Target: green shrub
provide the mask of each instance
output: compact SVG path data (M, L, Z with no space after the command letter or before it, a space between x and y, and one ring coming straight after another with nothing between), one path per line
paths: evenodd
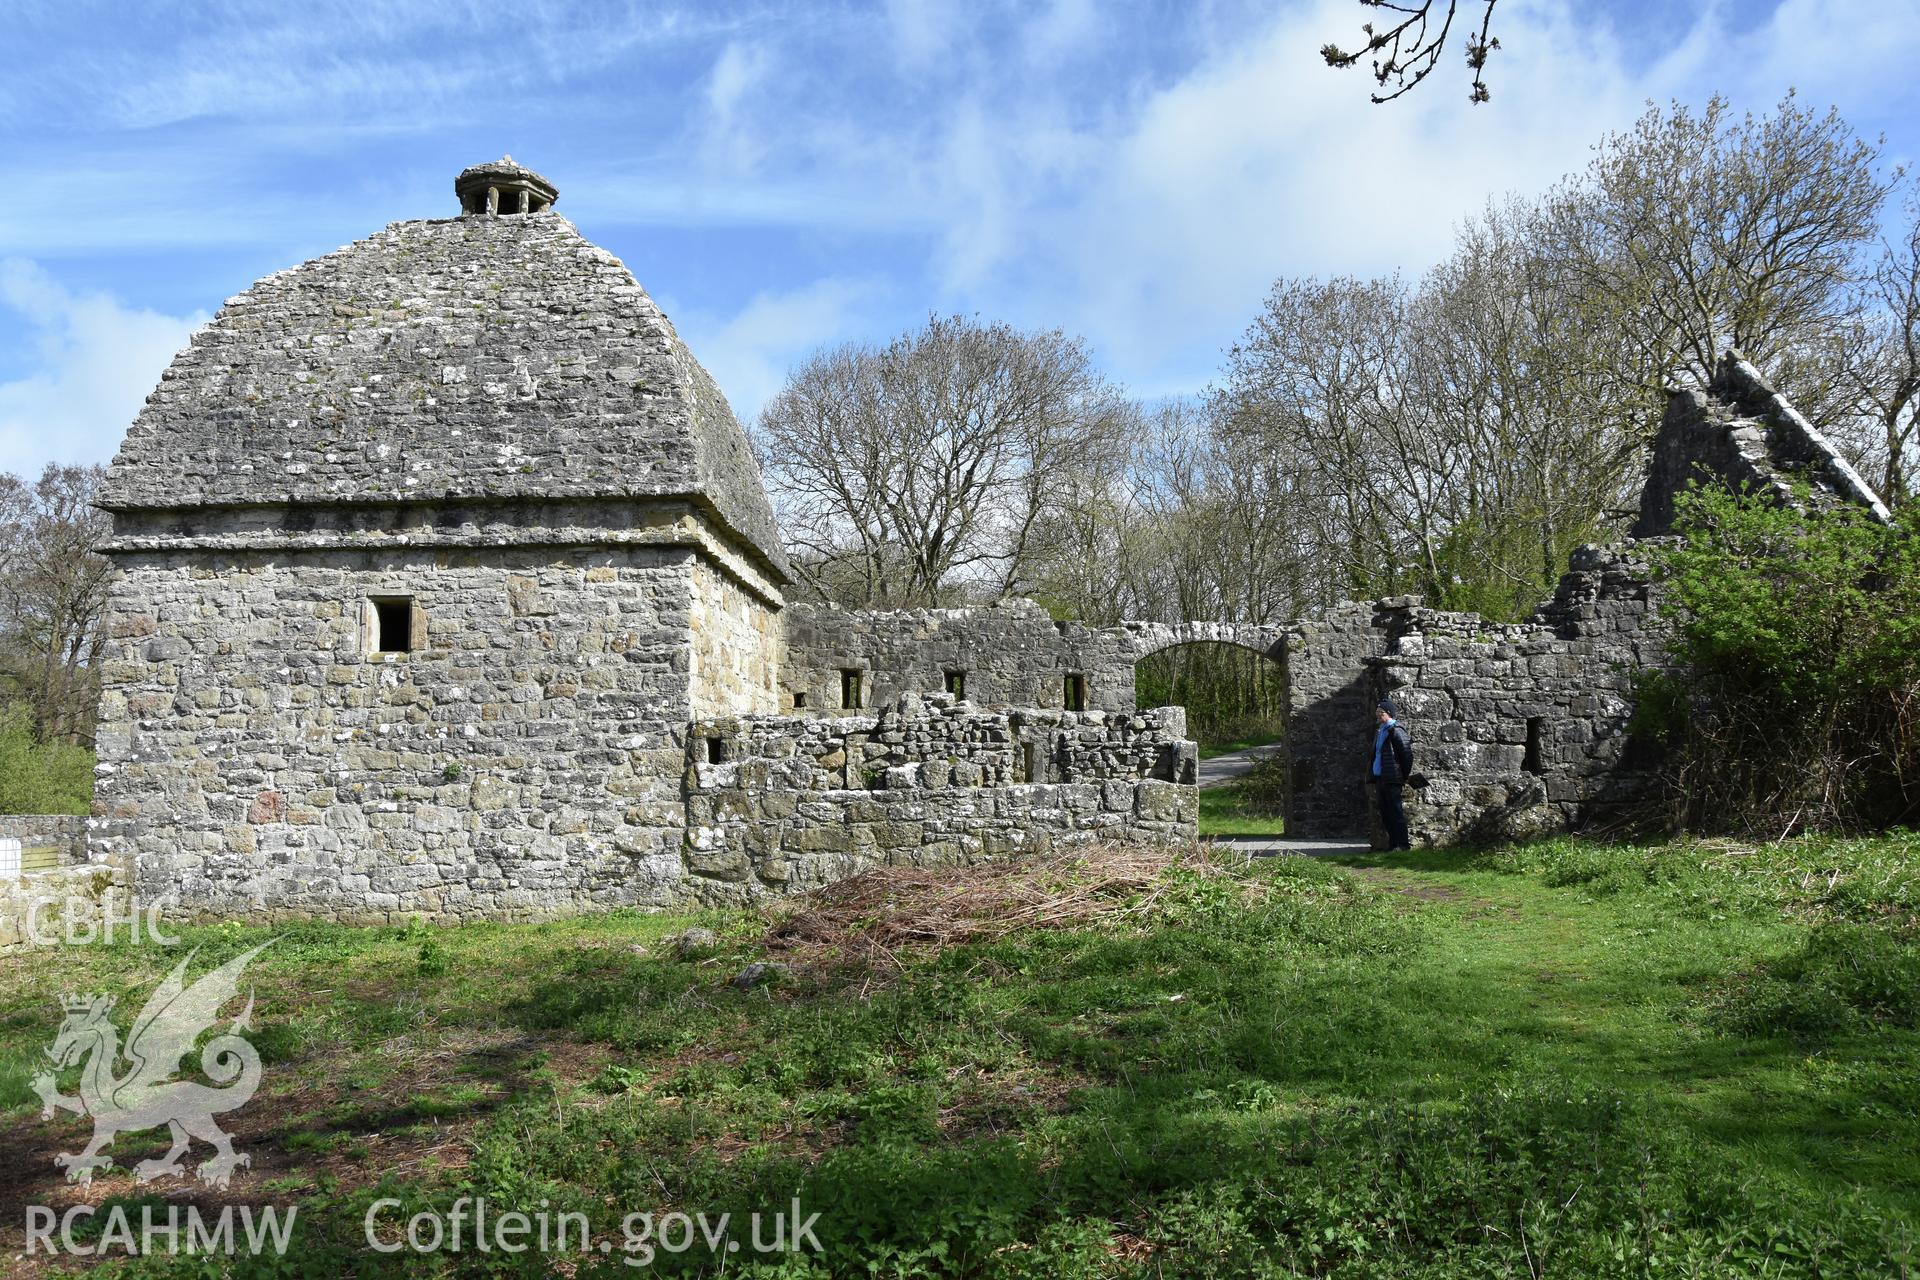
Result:
M93 786L94 753L69 743L37 741L24 708L0 709L0 814L58 814L85 815L90 812Z
M1675 622L1671 670L1643 679L1636 729L1665 744L1678 817L1690 829L1790 830L1805 827L1886 827L1920 815L1920 613L1920 506L1907 507L1893 526L1879 524L1858 508L1807 514L1755 496L1698 488L1681 497L1679 529L1685 539L1656 553L1663 612Z

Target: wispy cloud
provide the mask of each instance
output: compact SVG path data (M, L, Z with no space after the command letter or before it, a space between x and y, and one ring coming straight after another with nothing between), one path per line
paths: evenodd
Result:
M0 259L0 304L22 326L33 355L33 370L12 381L0 381L0 470L33 475L50 461L103 461L108 458L159 376L205 315L175 317L129 306L105 293L80 294L67 290L37 264L23 259Z
M743 422L751 422L780 389L789 368L816 349L845 341L862 331L863 311L885 295L882 283L868 279L830 277L793 290L760 292L737 312L725 318L698 311L684 312L675 318L678 331L723 388L736 414Z

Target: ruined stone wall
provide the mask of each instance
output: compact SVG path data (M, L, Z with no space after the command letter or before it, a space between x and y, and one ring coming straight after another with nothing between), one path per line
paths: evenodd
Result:
M682 877L680 782L690 710L688 640L693 598L692 551L667 547L454 549L391 547L377 551L120 553L108 611L100 723L95 854L134 859L141 896L175 895L195 914L390 919L408 914L514 917L675 900ZM411 654L370 654L364 628L369 596L412 595L424 633Z
M688 768L689 863L706 901L735 902L819 886L877 865L970 864L986 857L1047 849L1062 841L1091 838L1191 841L1197 816L1196 752L1178 707L1133 714L984 710L946 697L905 695L878 715L761 717L701 722L693 727Z
M1064 708L1069 675L1081 677L1086 708L1115 712L1135 710L1135 666L1143 657L1170 646L1188 643L1233 643L1264 654L1276 650L1281 629L1257 624L1203 623L1177 625L1140 622L1103 626L1053 620L1041 605L1018 597L982 609L849 610L806 604L790 604L783 614L787 647L786 706L793 709L795 694L803 698L802 709L824 715L858 714L861 709L841 707L842 670L862 672L866 708L885 705L901 694L945 692L948 672L963 673L965 699L981 706Z
M52 850L52 859L60 865L74 865L86 862L86 818L73 815L0 815L0 839L18 840L26 850Z
M692 712L697 717L777 713L782 708L779 675L782 665L783 631L777 611L761 597L743 588L738 581L699 558L691 564L692 583L690 652Z
M1366 830L1368 797L1363 781L1379 686L1368 663L1384 654L1389 639L1386 620L1371 603L1346 603L1290 628L1280 644L1287 694L1286 749L1289 772L1288 833L1302 838L1335 838L1355 835Z
M1421 843L1521 837L1593 823L1643 797L1654 776L1630 744L1634 676L1663 662L1665 633L1654 614L1644 543L1580 548L1552 600L1528 623L1495 625L1475 615L1427 609L1411 596L1342 607L1289 635L1286 652L1291 701L1287 740L1294 780L1289 829L1296 836L1380 836L1367 781L1374 708L1381 696L1393 696L1414 745L1416 771L1428 784L1405 791L1410 834Z
M1837 448L1780 394L1751 363L1731 351L1720 362L1707 388L1673 391L1654 444L1634 535L1640 539L1672 533L1678 496L1692 483L1714 484L1733 490L1762 494L1783 505L1821 510L1856 505L1882 521L1890 518L1887 508Z
M71 933L85 939L98 938L110 914L125 937L123 922L132 909L124 867L87 861L87 819L69 815L0 815L0 839L21 842L23 874L0 877L0 954L22 949L33 943L37 932L41 940L56 940Z

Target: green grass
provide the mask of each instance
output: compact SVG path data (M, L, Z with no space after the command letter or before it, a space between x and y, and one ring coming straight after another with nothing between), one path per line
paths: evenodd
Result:
M1200 836L1277 836L1285 834L1285 820L1283 815L1268 813L1253 802L1244 784L1236 782L1205 788L1199 791L1198 831Z
M272 1051L262 1096L233 1119L256 1160L233 1194L299 1199L303 1253L259 1274L547 1274L539 1258L372 1256L359 1247L361 1217L377 1195L444 1209L460 1196L608 1214L672 1208L738 1213L804 1203L827 1252L793 1259L662 1253L653 1266L671 1274L958 1276L1841 1276L1909 1274L1920 1198L1920 974L1916 961L1920 838L1739 848L1686 844L1639 850L1561 841L1513 850L1266 862L1225 877L1180 870L1099 923L905 955L900 963L804 967L773 985L741 992L727 980L765 952L762 918L709 914L719 945L681 959L659 940L686 920L625 915L547 925L411 929L289 928L255 966L257 1041ZM0 1104L22 1150L73 1149L86 1127L72 1117L42 1125L24 1087L32 1052L53 1035L61 990L108 989L136 1003L175 956L150 947L67 950L0 973ZM198 929L199 966L253 944L265 930ZM634 1274L615 1255L565 1260L582 1275ZM126 1164L165 1145L124 1136L113 1153ZM141 1274L205 1274L184 1263L141 1261ZM58 1195L52 1168L40 1165L31 1195Z

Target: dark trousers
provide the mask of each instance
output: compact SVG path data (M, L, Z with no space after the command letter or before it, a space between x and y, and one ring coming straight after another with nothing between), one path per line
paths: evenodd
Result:
M1374 779L1380 818L1388 836L1389 848L1397 849L1408 848L1410 844L1403 804L1403 782Z

